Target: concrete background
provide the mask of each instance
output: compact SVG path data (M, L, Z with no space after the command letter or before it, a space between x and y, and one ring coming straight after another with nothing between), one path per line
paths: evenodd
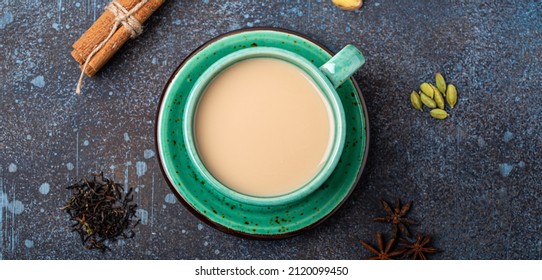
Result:
M98 75L85 81L82 96L75 96L74 91L79 72L77 65L70 57L71 45L100 15L108 0L51 1L1 0L0 6L0 259L361 259L369 253L359 245L359 239L374 242L375 231L390 232L387 225L372 222L372 218L384 215L378 199L414 201L410 217L421 222L411 230L434 234L434 245L445 251L432 257L439 259L542 259L542 93L542 1L394 1L368 0L360 11L352 12L341 11L328 1L215 1L203 0L169 1L148 21L144 34L126 44ZM367 56L367 65L355 75L366 99L370 118L371 145L367 167L357 188L344 206L328 220L313 230L297 237L275 241L256 241L230 236L203 224L174 199L161 174L155 154L153 132L156 109L163 86L177 65L193 50L206 41L224 32L251 26L281 27L307 34L336 52L348 42L357 45ZM137 188L136 199L144 222L136 229L136 238L112 245L112 252L104 254L83 249L77 236L69 232L67 216L59 210L70 195L65 186L94 171L100 171L120 182ZM409 93L424 81L432 81L435 71L440 71L458 87L459 101L448 120L438 121L410 107Z

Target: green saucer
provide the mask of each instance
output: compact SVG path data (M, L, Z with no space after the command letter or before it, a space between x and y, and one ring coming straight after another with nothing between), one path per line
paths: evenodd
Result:
M280 48L300 54L319 67L332 57L331 52L308 37L288 30L265 28L252 28L230 32L211 40L196 50L183 61L167 83L159 104L156 126L156 142L160 165L170 187L180 201L199 218L216 228L228 233L247 237L268 238L280 238L296 235L312 228L334 213L344 202L355 188L364 167L368 151L368 123L366 107L357 85L352 78L337 89L344 107L347 125L345 146L342 155L336 168L326 182L318 189L302 200L289 204L278 206L257 206L236 202L206 186L207 182L190 160L183 138L182 119L187 96L194 83L206 68L222 57L237 50L254 46L266 46Z

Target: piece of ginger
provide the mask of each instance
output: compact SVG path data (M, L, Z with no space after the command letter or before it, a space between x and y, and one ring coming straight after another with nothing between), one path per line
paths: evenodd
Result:
M363 1L361 0L332 0L333 3L341 9L351 11L359 9L363 5Z

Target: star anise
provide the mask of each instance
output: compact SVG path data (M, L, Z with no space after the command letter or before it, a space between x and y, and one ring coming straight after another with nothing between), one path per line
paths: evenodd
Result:
M382 204L384 209L389 215L384 217L380 217L374 218L374 221L392 223L392 238L397 238L397 234L400 229L401 233L408 237L412 236L411 235L407 227L409 225L413 225L418 223L411 219L406 217L406 215L410 209L412 205L412 201L403 206L401 206L400 200L397 200L396 208L392 208L385 200L381 199Z
M391 239L391 240L387 242L385 249L383 243L382 234L377 232L376 237L378 249L369 244L365 242L361 241L361 244L368 250L375 255L371 257L367 257L368 260L390 260L403 254L404 250L405 249L390 251L393 246L395 242L395 239Z
M430 247L430 243L432 239L432 235L427 235L425 236L417 233L415 242L410 242L405 239L401 239L401 246L404 250L404 256L410 258L414 260L418 259L421 260L427 260L427 254L432 254L443 251L437 248Z

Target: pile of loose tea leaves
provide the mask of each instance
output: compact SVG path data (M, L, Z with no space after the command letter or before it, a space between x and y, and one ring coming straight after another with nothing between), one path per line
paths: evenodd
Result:
M122 185L104 177L102 172L99 174L92 174L92 180L84 178L78 182L66 188L72 192L72 196L65 206L60 208L69 214L70 220L74 222L71 226L73 232L77 232L80 236L83 246L88 249L96 249L103 252L110 249L105 242L113 242L121 238L127 239L134 237L135 233L133 230L140 222L136 216L136 212L137 204L133 203L133 188L128 188L127 193Z
M435 82L436 86L430 83L422 83L420 86L420 92L412 91L410 98L413 107L417 110L423 111L423 105L431 109L430 114L433 118L440 119L446 119L449 115L445 108L445 100L452 109L457 103L457 91L455 86L451 83L447 85L445 80L441 73L435 73Z
M387 214L386 216L374 218L374 221L381 222L390 223L391 227L392 235L391 239L384 244L383 235L379 232L376 233L376 239L377 245L376 247L366 242L361 242L362 246L372 253L367 259L376 260L407 259L405 258L426 260L428 255L442 251L437 248L431 247L431 243L432 239L431 235L425 235L418 233L414 240L410 240L411 235L408 226L411 225L417 225L417 222L407 217L407 215L412 205L412 201L402 206L400 200L398 200L394 209L389 204L389 203L382 199L381 202L383 206L384 210Z

